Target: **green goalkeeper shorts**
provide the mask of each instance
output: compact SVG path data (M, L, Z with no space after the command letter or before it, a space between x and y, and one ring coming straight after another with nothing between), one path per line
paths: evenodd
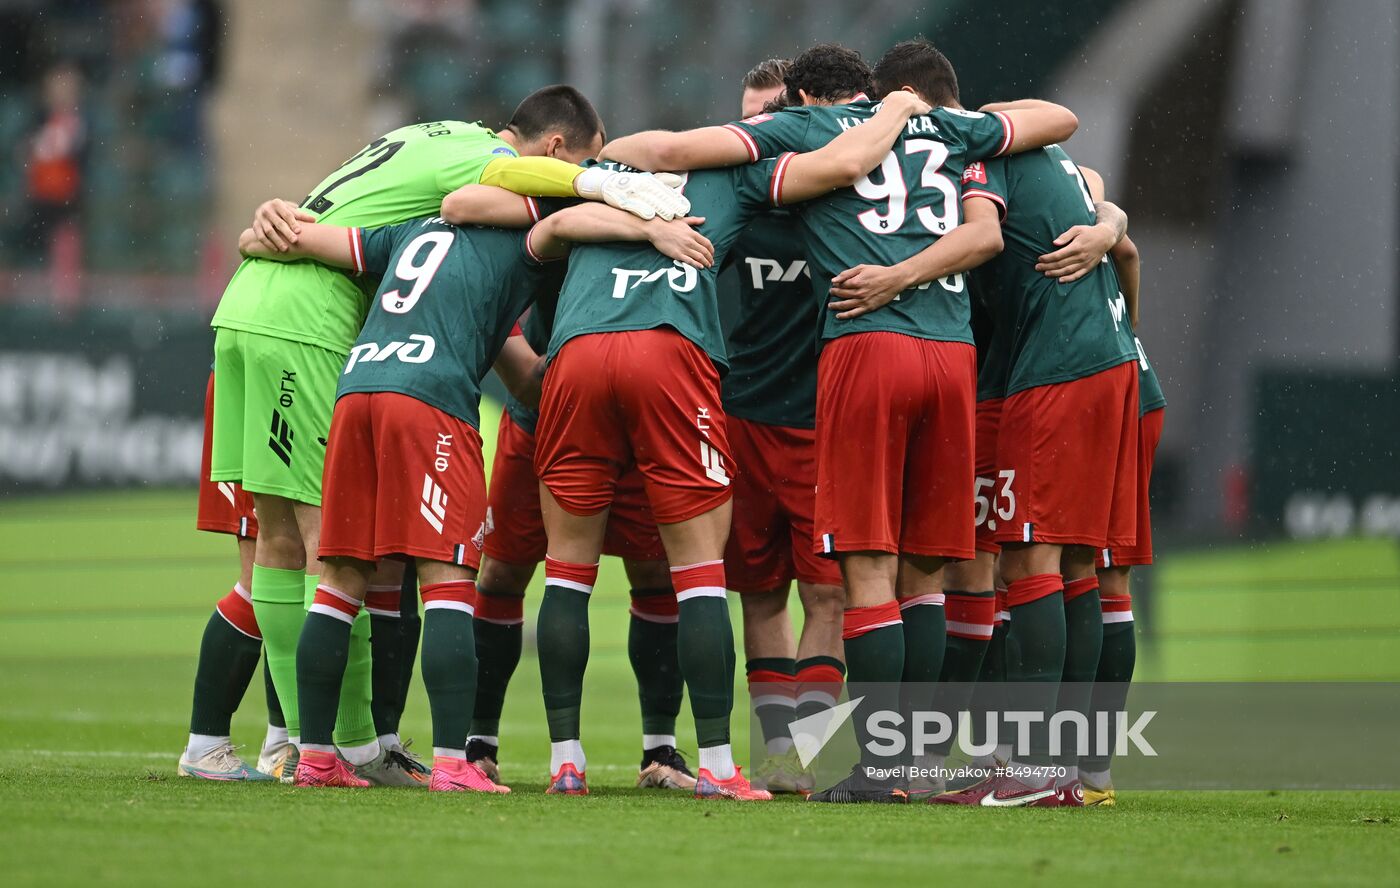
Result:
M216 329L214 370L215 384L211 481L237 481L251 493L275 495L319 507L322 497L322 472L338 380L347 356L312 345L228 328Z

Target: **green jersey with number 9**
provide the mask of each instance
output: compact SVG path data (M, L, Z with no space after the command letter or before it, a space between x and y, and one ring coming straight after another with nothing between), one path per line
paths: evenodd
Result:
M959 182L966 163L1006 152L1012 141L1012 128L1006 116L938 107L928 114L910 118L902 135L878 168L850 187L795 207L804 223L814 293L822 305L822 340L854 333L890 331L927 339L971 343L970 304L965 280L961 274L905 291L881 309L851 320L840 320L826 308L832 277L858 264L893 265L917 253L962 222ZM753 159L775 156L785 151L818 150L848 128L866 123L880 108L879 103L857 102L838 106L808 106L755 116L726 126L744 141Z
M385 226L439 213L443 197L460 186L477 182L488 163L498 156L516 156L513 148L490 130L472 122L446 121L415 124L397 129L369 143L311 190L301 205L320 222L345 226ZM342 354L348 352L364 321L372 286L364 287L340 271L309 260L286 262L249 258L241 264L226 289L211 325L310 344Z
M479 428L480 385L522 311L539 295L559 289L565 262L542 263L528 252L527 231L453 226L436 217L386 227L350 230L357 271L383 277L362 330L341 374L335 397L354 392L396 392L413 397Z

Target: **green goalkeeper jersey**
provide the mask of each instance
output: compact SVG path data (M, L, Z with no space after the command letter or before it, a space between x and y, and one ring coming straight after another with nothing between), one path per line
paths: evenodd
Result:
M340 378L336 398L352 392L393 392L408 395L479 428L480 385L521 313L539 294L557 290L564 262L542 263L529 254L526 231L454 226L438 218L426 218L392 226L351 230L360 248L362 272L384 277Z
M443 197L460 186L477 182L488 163L496 157L517 155L513 148L491 131L476 123L446 121L415 124L397 129L368 144L313 188L301 205L320 222L351 227L385 226L439 213ZM348 352L363 324L373 286L364 287L344 273L309 260L286 262L249 258L241 264L226 289L211 325L310 344L342 354Z
M822 340L871 331L889 331L926 339L972 343L969 296L963 275L955 275L905 291L883 308L854 319L841 320L826 308L832 277L858 264L894 265L914 255L962 222L958 182L967 162L1006 152L1013 136L1006 116L938 107L928 114L911 117L898 141L879 167L854 185L795 207L807 231L806 245L815 295L821 307ZM840 106L811 106L758 115L726 126L747 145L751 158L772 157L786 151L818 150L848 128L866 123L880 108L879 103L862 101Z

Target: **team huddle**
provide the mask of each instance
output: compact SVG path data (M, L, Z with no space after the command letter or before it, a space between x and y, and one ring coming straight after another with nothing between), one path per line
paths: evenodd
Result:
M500 132L453 120L409 125L374 140L295 204L268 200L239 240L244 258L217 309L198 527L237 536L242 574L205 626L182 776L503 793L500 713L523 647L524 592L541 560L546 583L535 626L551 752L548 794L589 792L579 713L589 650L589 602L603 553L622 558L631 590L628 644L643 719L638 785L739 801L797 792L814 801L1054 806L1114 803L1108 758L1056 753L1044 728L989 777L966 784L898 781L859 767L832 786L817 786L794 746L792 723L835 705L847 681L853 689L924 682L948 689L937 705L953 712L992 707L1003 682L1029 688L1040 710L1118 711L1135 660L1128 567L1152 561L1147 487L1165 403L1136 335L1139 273L1125 213L1105 200L1102 181L1059 147L1079 126L1069 109L1033 99L963 109L952 64L924 39L897 44L871 69L856 52L827 43L746 74L739 121L682 132L647 131L608 141L591 103L567 85L530 94ZM730 739L736 654L727 594L739 594L746 672L766 754L750 779L735 765ZM263 657L270 723L256 769L230 746L230 721ZM431 765L407 749L397 730L417 657L434 733ZM479 419L483 378L494 368L509 392L487 487ZM677 750L676 723L688 694L699 752L695 772ZM804 617L798 638L787 608L794 580ZM723 301L738 305L730 330L720 324Z

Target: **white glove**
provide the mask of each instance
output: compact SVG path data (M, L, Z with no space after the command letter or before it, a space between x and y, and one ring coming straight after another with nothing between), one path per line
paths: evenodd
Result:
M684 196L648 172L616 172L593 166L581 173L574 183L580 196L591 199L600 199L612 206L648 220L658 216L667 221L687 215L690 209L690 202Z

